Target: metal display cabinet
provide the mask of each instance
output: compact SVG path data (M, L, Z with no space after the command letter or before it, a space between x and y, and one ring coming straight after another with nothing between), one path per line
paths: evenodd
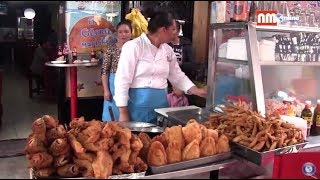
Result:
M313 105L315 105L316 99L320 97L320 84L319 80L320 72L320 62L295 62L273 61L261 61L258 49L258 40L265 37L269 37L278 34L290 37L294 34L301 33L313 33L320 34L320 29L311 27L295 27L273 26L258 26L252 22L234 22L230 23L216 23L211 25L210 32L208 62L208 78L207 82L208 90L206 105L207 110L213 110L219 103L216 98L219 94L218 89L225 88L219 91L228 91L234 89L243 91L235 95L242 95L241 93L245 92L252 103L253 109L261 112L261 114L265 114L266 110L265 105L265 98L274 91L282 89L291 89L298 95L302 103L306 100L312 100ZM245 40L247 55L247 61L237 60L219 57L219 48L230 30L240 31ZM227 81L229 76L218 77L225 71L219 64L227 64L235 69L242 65L248 65L249 75L247 79L249 85L245 87L235 86L234 83L243 84L240 77L239 79L240 83L235 80L231 82ZM233 53L238 53L236 48ZM226 86L220 86L224 83Z

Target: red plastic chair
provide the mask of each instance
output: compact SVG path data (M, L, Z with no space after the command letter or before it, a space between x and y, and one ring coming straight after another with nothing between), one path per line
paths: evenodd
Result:
M320 152L298 152L300 153L282 154L284 155L275 156L274 161L273 175L273 179L287 179L291 178L298 179L320 179Z

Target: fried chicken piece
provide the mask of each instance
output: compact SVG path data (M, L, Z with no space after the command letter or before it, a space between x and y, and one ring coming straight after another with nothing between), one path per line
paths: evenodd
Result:
M84 117L79 117L81 118L76 118L72 119L72 120L69 124L70 128L73 129L82 129L86 127L87 126L87 122L86 124Z
M89 122L87 128L86 128L81 132L77 135L77 139L82 143L93 143L97 141L100 137L100 132L101 134L102 128L100 122L96 121L92 121L94 122Z
M221 153L229 152L230 151L229 140L224 134L221 134L218 140L217 146L217 150L218 154Z
M49 167L51 167L53 161L53 157L49 154L46 152L39 152L41 153L36 153L32 155L30 162L29 160L31 167L32 167L36 169L37 170Z
M103 150L107 151L109 148L109 146L110 142L108 141L112 141L111 139L103 138L102 138L97 141L93 143L85 143L87 142L82 143L84 148L90 151L94 151L94 152L98 151Z
M132 134L130 130L130 129L127 128L123 128L117 131L116 132L115 136L119 143L121 143L121 144L126 146L126 148L130 148L130 141Z
M49 149L50 153L54 156L58 156L60 155L67 154L70 150L70 146L67 141L66 139L58 138L60 139L56 139L51 145Z
M104 151L99 151L98 150L97 155L92 164L93 170L94 172L94 176L97 178L103 178L105 179L109 177L112 173L113 161L111 156L108 152Z
M137 157L136 162L134 165L134 172L139 172L137 173L142 172L143 172L147 170L148 168L147 164L139 157Z
M195 139L190 143L183 149L182 156L182 160L188 160L195 159L200 157L200 153L199 142L197 139Z
M84 160L88 160L89 162L93 162L94 159L96 155L93 153L88 152L78 153L75 152L74 155L79 159Z
M46 142L46 125L43 119L41 118L40 118L36 120L32 123L32 129L33 135L37 136L40 140L46 144L47 140Z
M75 153L84 153L85 151L85 150L81 144L72 133L68 132L67 134L68 140Z
M78 159L74 158L73 160L75 164L79 167L79 170L82 176L87 177L93 177L94 175L93 167L92 166L92 162L91 162L87 160Z
M122 161L127 161L129 160L130 152L131 154L131 149L119 143L118 143L113 146L112 151L109 152L112 153L112 157L115 162L119 157L124 156L122 158ZM126 154L126 156L125 156L122 155Z
M170 141L167 148L166 147L166 151L167 159L168 163L172 163L179 162L182 160L182 151L180 142L176 141Z
M55 174L55 168L49 167L47 168L45 168L34 171L34 175L38 178L48 177L52 175L54 172Z
M163 146L165 149L167 148L168 144L167 140L166 142L165 134L163 133L161 134L156 136L152 138L151 143L156 142L154 141L159 141Z
M140 151L138 156L142 158L143 161L147 162L147 156L149 148L151 143L151 139L146 133L140 132L138 135L139 138L143 144L143 146L141 150Z
M168 143L169 144L171 142L175 141L180 145L180 149L183 149L185 146L185 142L182 132L182 126L180 125L176 126L173 126L169 128L169 127L166 128L164 133L165 135L166 140Z
M102 138L112 138L110 137L114 136L115 132L113 128L113 123L108 123L110 122L106 123L102 130L101 134Z
M79 167L75 164L67 164L63 166L57 168L57 174L62 177L76 177L79 173Z
M46 137L48 141L49 145L50 144L56 139L61 138L65 138L67 133L67 132L63 125L60 125L56 127L48 130L46 132Z
M147 160L149 166L159 166L167 164L167 157L164 146L163 146L161 142L157 141L155 141L151 143L148 153Z
M140 139L137 135L133 134L130 140L131 148L132 151L140 151L142 149L143 145L142 141Z
M182 133L185 140L186 145L187 144L190 144L192 141L196 139L199 142L201 142L202 138L202 135L200 126L197 122L193 121L189 122L188 123L185 127L182 127Z
M70 154L68 153L64 154L63 154L59 156L54 158L54 167L58 167L63 166L68 163L70 162L71 158Z
M209 137L206 137L201 141L200 146L200 156L203 157L210 156L216 154L217 152L215 141L213 137L207 136Z
M44 145L42 141L36 137L31 137L28 142L27 146L25 148L25 152L29 154L35 154L33 153L43 152L47 151L47 150Z
M130 148L126 148L126 146L122 145L112 154L113 163L114 161L115 163L115 168L120 170L121 172L132 173L134 172L133 165L130 165L129 162L130 157L131 153L132 152Z
M44 121L47 129L50 129L55 128L59 125L59 121L52 117L53 116L48 115L44 115L42 118Z

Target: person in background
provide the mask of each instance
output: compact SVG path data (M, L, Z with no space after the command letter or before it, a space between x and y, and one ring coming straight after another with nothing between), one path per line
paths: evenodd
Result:
M186 73L189 78L191 73L192 69L193 68L189 66L193 63L194 63L194 60L192 48L192 42L187 38L179 36L181 25L179 22L180 21L175 21L177 31L176 32L174 38L171 42L168 43L173 49L177 57L178 62L182 70L182 71Z
M167 99L170 107L177 107L188 106L189 104L188 100L184 93L184 92L179 89L175 87L172 87L173 91L169 94L167 95Z
M42 76L45 68L45 62L49 61L49 59L50 59L48 54L50 49L51 49L51 44L46 40L40 40L39 42L39 46L36 48L33 56L33 60L31 65L30 68L31 72L33 75L37 75Z
M156 119L157 117L154 109L159 108L165 108L169 106L166 96L167 96L167 80L169 80L171 84L187 93L205 97L207 93L206 89L199 88L181 71L175 54L172 48L167 44L173 40L176 34L176 23L171 13L160 11L152 15L148 25L148 33L143 33L138 37L124 44L120 57L117 72L115 78L115 94L114 98L120 112L119 121L125 121L146 122L156 124Z
M112 45L107 48L103 58L102 69L101 76L104 94L104 99L102 119L104 121L110 121L111 117L109 111L109 107L111 107L114 114L114 118L117 120L119 117L119 111L113 99L114 93L114 79L115 75L118 65L119 58L122 46L128 41L131 39L132 33L132 29L131 24L128 20L124 20L119 23L118 24L116 28L117 38L117 43L116 43Z

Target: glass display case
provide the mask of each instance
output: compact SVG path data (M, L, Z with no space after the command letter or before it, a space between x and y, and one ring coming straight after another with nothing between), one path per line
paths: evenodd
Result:
M320 55L319 46L320 40L319 36L320 32L320 28L307 27L267 26L258 26L254 23L250 22L233 22L231 23L218 23L211 25L210 32L208 64L208 95L206 104L206 108L211 110L220 105L233 100L245 100L251 103L253 109L259 111L263 114L268 110L266 100L278 98L279 92L283 92L294 99L300 109L295 111L295 115L299 117L299 110L301 113L305 100L310 100L315 108L317 99L320 99L320 82L319 78L320 72Z

